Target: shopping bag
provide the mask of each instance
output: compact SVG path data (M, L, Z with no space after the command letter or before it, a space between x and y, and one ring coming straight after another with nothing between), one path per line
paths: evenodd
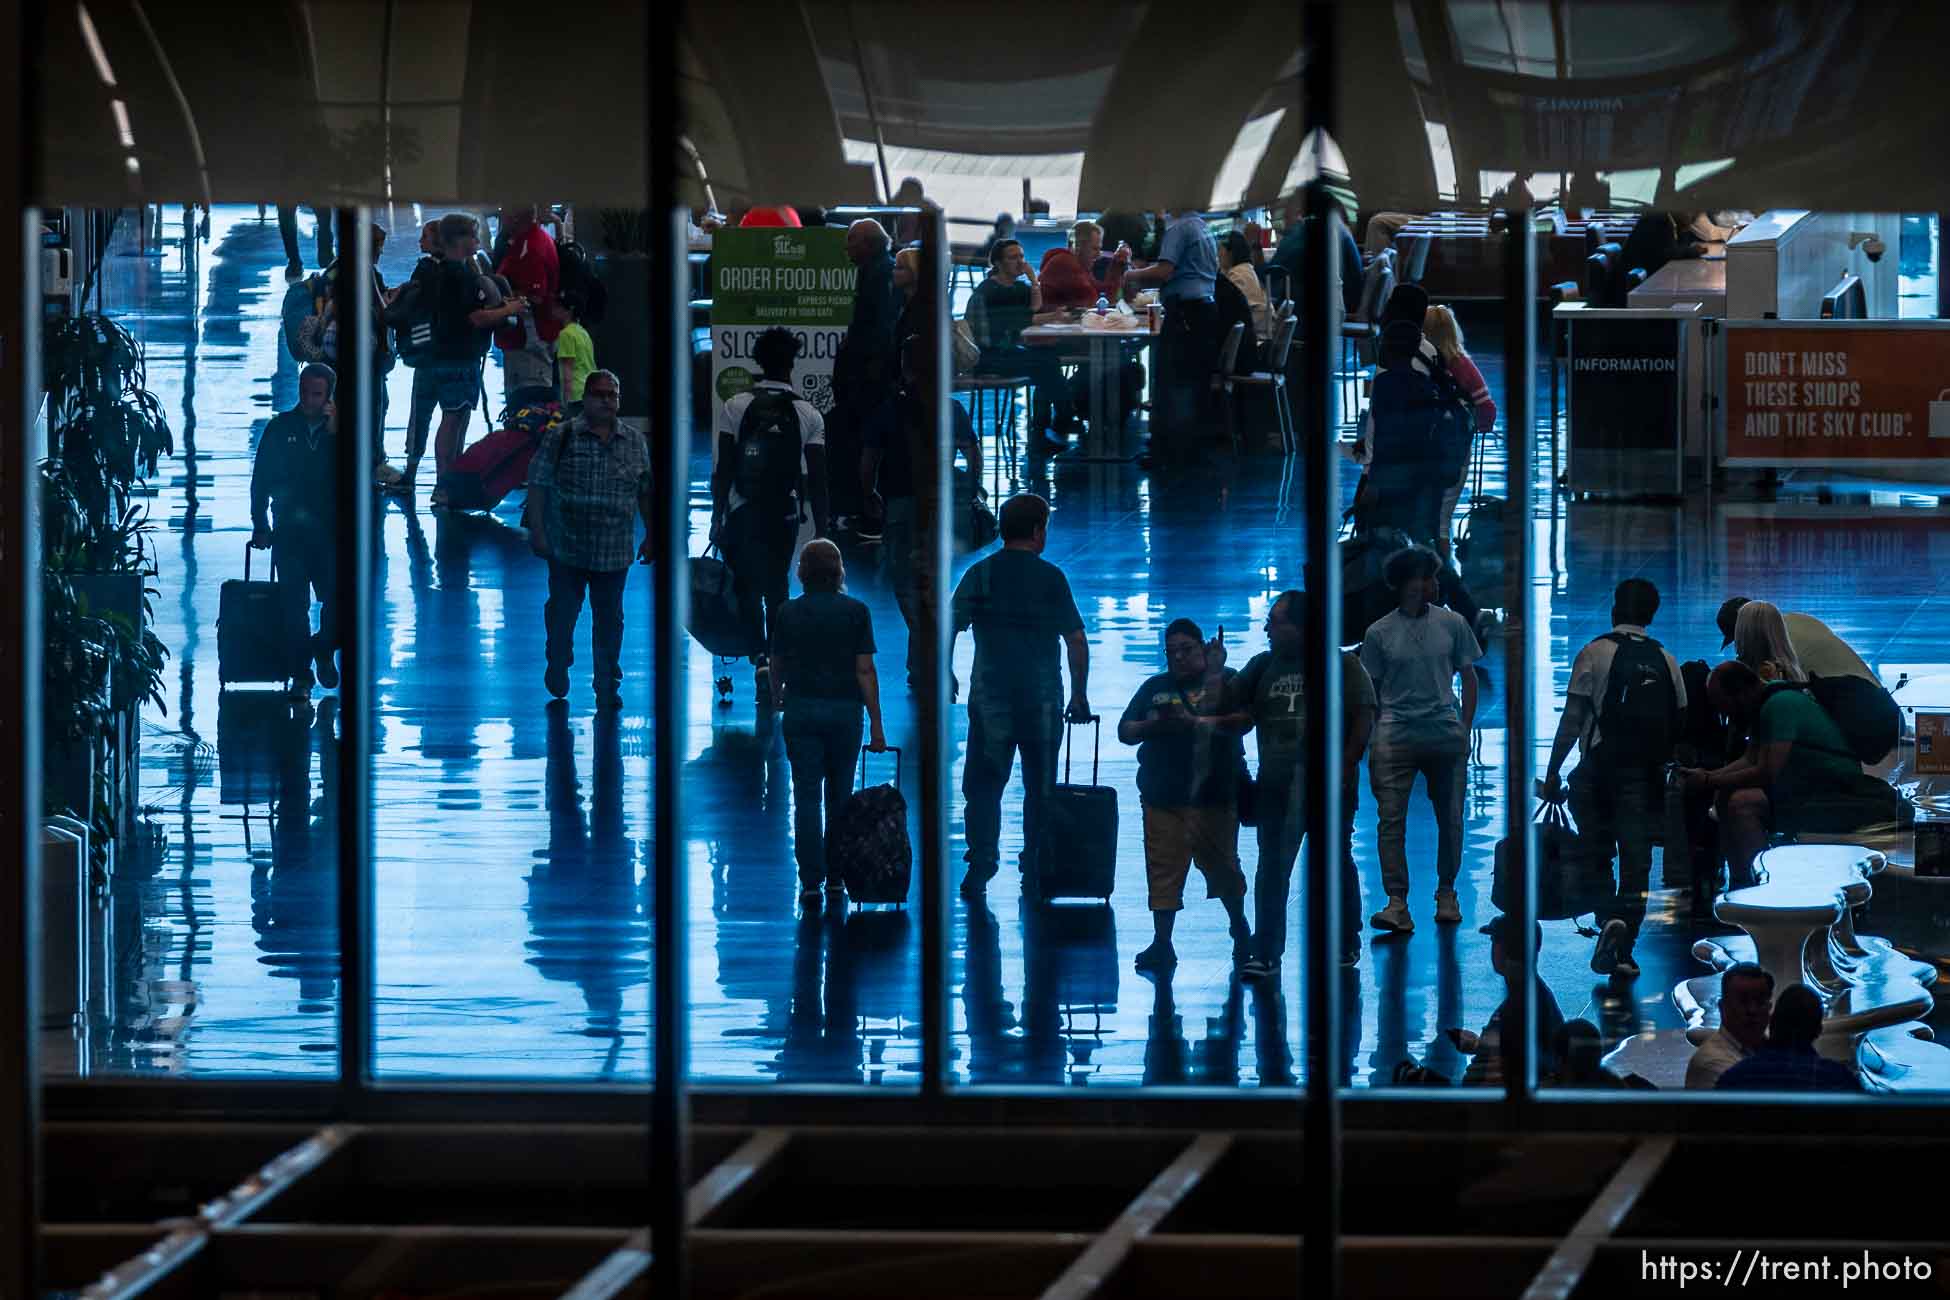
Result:
M1537 811L1536 849L1537 913L1538 920L1570 919L1597 910L1613 895L1613 886L1609 848L1586 842L1573 825L1562 803L1544 802ZM1491 902L1503 913L1516 913L1519 904L1515 844L1507 837L1495 846Z

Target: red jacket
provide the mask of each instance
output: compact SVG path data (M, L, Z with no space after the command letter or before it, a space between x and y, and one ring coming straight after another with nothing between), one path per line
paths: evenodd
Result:
M545 342L553 342L563 326L552 309L559 295L559 258L555 240L545 227L537 223L511 237L508 250L495 272L508 280L513 290L531 301L537 333ZM496 343L505 349L522 347L523 341L521 329L510 326L496 332Z
M1100 295L1115 303L1118 299L1127 264L1111 259L1100 258L1100 263L1108 263L1107 275L1100 280L1083 266L1074 252L1066 248L1056 248L1046 252L1038 272L1044 310L1093 307Z

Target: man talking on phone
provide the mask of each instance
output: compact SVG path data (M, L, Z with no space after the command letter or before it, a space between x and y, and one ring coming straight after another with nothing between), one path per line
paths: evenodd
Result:
M1120 741L1137 746L1149 904L1154 922L1154 941L1134 958L1138 972L1163 975L1177 965L1172 936L1191 867L1195 862L1206 880L1208 897L1219 899L1228 914L1235 972L1242 972L1253 957L1252 937L1244 909L1246 882L1238 860L1238 781L1244 762L1241 738L1252 722L1234 698L1235 673L1227 669L1223 630L1208 643L1197 624L1181 617L1165 630L1166 671L1147 680L1132 698L1118 725Z

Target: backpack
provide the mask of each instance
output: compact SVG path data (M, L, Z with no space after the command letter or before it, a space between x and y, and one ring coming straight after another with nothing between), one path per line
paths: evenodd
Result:
M1777 682L1767 685L1766 699L1786 690L1804 691L1814 698L1843 736L1847 755L1862 763L1873 765L1889 754L1900 741L1902 726L1901 710L1887 689L1876 683L1860 677L1811 675L1806 683Z
M600 325L606 312L607 287L597 276L592 259L585 247L574 239L558 241L557 248L559 268L559 294L563 299L573 301L579 319L585 326Z
M1657 640L1613 632L1604 637L1616 646L1602 699L1597 702L1598 752L1593 758L1612 770L1655 768L1671 759L1678 734L1678 709L1674 684L1661 644Z
M410 368L415 368L432 357L434 337L434 321L439 296L436 266L432 274L424 275L417 273L407 281L387 315L396 354Z
M1469 462L1474 433L1473 414L1459 385L1439 359L1422 353L1423 333L1412 321L1395 321L1383 326L1377 350L1378 367L1369 408L1372 447L1376 464L1416 466L1446 486L1459 482ZM1418 359L1427 369L1417 369Z
M792 500L799 495L802 482L802 435L794 394L770 390L756 390L740 421L735 450L734 485L744 501L760 507L762 512L782 516L790 513Z

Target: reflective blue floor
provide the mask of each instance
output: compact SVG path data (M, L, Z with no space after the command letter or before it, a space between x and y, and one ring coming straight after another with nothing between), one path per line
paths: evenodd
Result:
M389 501L379 513L373 798L378 1068L389 1077L641 1078L648 1069L649 579L638 569L629 586L624 709L599 720L583 677L565 705L549 705L540 680L545 573L517 527L519 495L493 516L443 516L426 509ZM217 689L214 629L220 583L242 575L251 448L269 413L292 405L296 369L278 341L283 259L275 225L249 208L218 208L206 243L183 244L173 214L160 256L118 245L107 260L104 305L140 337L179 446L156 480L157 631L170 649L168 711L145 714L141 790L154 841L119 869L105 992L75 1061L90 1072L316 1074L334 1068L337 946L333 887L337 700L322 691L295 714L268 697ZM801 915L796 899L789 779L781 740L754 715L748 669L737 667L733 707L715 708L717 665L692 646L684 762L695 1073L704 1080L912 1084L919 1063L919 917L914 910ZM1285 995L1232 980L1223 912L1193 900L1178 924L1176 975L1158 983L1129 968L1149 934L1132 752L1107 737L1102 778L1123 800L1114 905L1025 909L1004 872L982 906L955 901L950 961L954 1070L977 1085L1290 1084L1298 1065L1298 962L1290 951ZM1718 657L1713 611L1727 594L1760 595L1825 618L1885 675L1941 673L1950 594L1937 499L1861 484L1829 504L1554 505L1540 471L1533 584L1549 662L1535 680L1541 763L1576 648L1604 630L1613 583L1649 576L1667 597L1653 630L1680 658ZM1130 465L1061 465L1033 486L1057 506L1048 556L1068 572L1091 638L1091 701L1112 719L1160 660L1161 629L1180 615L1225 630L1239 665L1260 648L1269 600L1299 580L1300 492L1277 458L1258 455L1230 475L1145 476ZM1432 924L1434 827L1418 794L1408 828L1417 933L1372 943L1344 980L1349 1071L1365 1085L1411 1055L1455 1076L1465 1064L1441 1031L1482 1026L1502 994L1477 926L1488 919L1493 847L1505 819L1502 647L1493 643L1470 767L1461 928ZM1548 924L1542 969L1566 1015L1591 1018L1610 1040L1679 1024L1669 991L1696 973L1684 903L1656 870L1636 984L1598 980L1569 921ZM906 749L903 790L919 790L914 700L901 685L905 629L869 558L851 559L848 586L874 609L890 740ZM1363 782L1355 842L1366 911L1379 903L1372 799ZM391 375L387 448L400 461L411 371ZM1479 361L1499 397L1504 383L1493 321L1470 322ZM691 494L695 552L703 548L708 452L700 439ZM1003 860L1020 844L1019 785L1004 800ZM413 252L402 236L381 261L389 283L408 272ZM965 714L954 711L952 789L958 792ZM962 847L959 794L948 813L956 876Z

